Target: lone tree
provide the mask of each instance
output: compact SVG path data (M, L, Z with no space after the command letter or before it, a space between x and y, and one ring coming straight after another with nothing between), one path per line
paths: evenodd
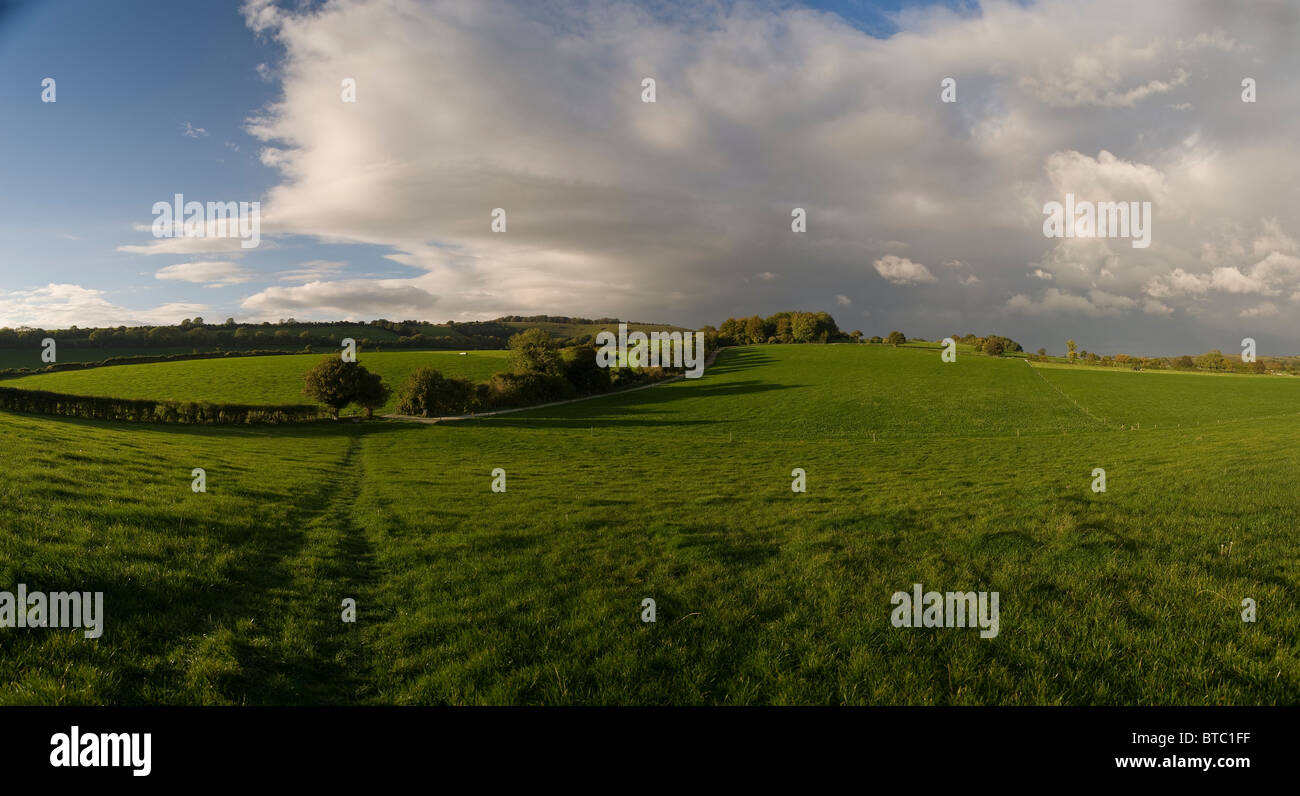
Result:
M560 375L562 371L562 357L558 346L553 338L541 328L531 328L512 336L509 340L509 362L514 372L519 374L534 373L541 373L549 375Z
M364 409L366 419L372 418L374 410L383 406L390 397L391 391L383 382L381 375L368 371L357 364L359 371L356 391L354 395L354 401Z
M986 355L996 357L1002 355L1004 348L1002 341L994 337L990 337L985 342L983 346L983 351Z
M1046 347L1041 347L1037 350L1037 354L1040 356L1046 356L1048 351L1044 348Z
M907 339L903 333L898 331L891 331L886 340L889 344L896 347L905 343Z
M366 411L366 416L371 417L373 408L383 405L389 394L378 374L373 374L356 362L344 362L338 355L332 355L321 360L304 378L304 394L330 408L337 420L341 409L354 402L360 404Z
M1068 351L1067 355L1070 360L1074 360L1077 355L1077 343L1072 339L1066 341Z

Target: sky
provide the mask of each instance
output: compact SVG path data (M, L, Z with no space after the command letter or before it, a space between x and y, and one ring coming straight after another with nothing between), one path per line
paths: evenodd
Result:
M1300 211L1295 200L1300 179L1300 8L1291 3L1079 1L1007 2L551 2L380 0L204 2L57 0L0 3L0 326L133 325L205 320L484 320L504 315L559 314L698 325L783 310L830 311L843 329L927 337L997 333L1060 354L1068 337L1098 353L1171 354L1237 350L1251 336L1262 354L1300 353ZM154 205L181 193L188 202L260 202L260 244L246 249L233 237L154 237ZM1044 235L1045 207L1070 195L1081 202L1150 203L1150 246L1119 237ZM643 102L643 79L655 79L655 102ZM45 78L55 79L55 102L42 102ZM806 230L792 230L793 209L805 211ZM344 101L343 80L355 81L355 102ZM493 230L495 209L504 210L505 231Z

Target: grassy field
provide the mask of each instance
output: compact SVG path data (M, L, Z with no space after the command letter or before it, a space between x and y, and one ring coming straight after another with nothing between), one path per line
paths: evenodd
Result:
M1055 371L972 355L944 365L933 351L840 345L759 347L727 351L704 378L566 406L469 422L428 426L394 421L261 431L132 426L1 414L0 588L105 590L106 630L97 642L67 630L0 630L0 703L610 703L1139 704L1300 703L1300 551L1294 543L1300 488L1300 425L1271 406L1292 399L1268 378ZM889 595L917 583L934 590L998 591L1001 634L982 640L976 630L894 628ZM190 468L207 468L209 492L190 492ZM338 621L342 598L357 599L358 623ZM808 493L789 490L794 467L808 471ZM656 624L638 618L646 596L658 601ZM1258 601L1258 622L1240 621L1244 597ZM1090 491L1093 467L1107 470L1107 492ZM496 466L509 474L506 493L489 490Z
M234 358L114 366L25 376L2 381L4 386L85 395L146 399L184 400L269 405L281 405L311 403L302 393L303 377L325 354L304 354L299 355ZM411 371L424 365L450 376L459 376L479 381L507 368L505 351L468 351L463 357L456 351L360 352L357 360L368 369L380 374L393 391L393 396L381 412L391 412L397 400L396 393Z

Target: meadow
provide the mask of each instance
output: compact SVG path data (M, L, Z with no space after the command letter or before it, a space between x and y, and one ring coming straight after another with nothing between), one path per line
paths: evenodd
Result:
M839 704L1294 704L1300 701L1300 553L1293 541L1300 487L1300 426L1286 416L1300 381L1269 377L1056 370L970 354L944 365L935 351L860 345L750 347L725 351L702 379L501 417L432 425L380 421L265 430L138 426L1 413L0 587L104 590L105 635L93 642L70 630L0 630L0 703ZM991 640L974 630L893 628L890 595L915 583L927 589L1000 592L1001 631ZM190 468L207 468L208 493L190 492ZM358 622L339 621L342 598L357 599ZM808 493L789 489L796 466L807 471ZM1241 621L1241 600L1258 602L1258 622ZM1095 466L1107 469L1107 492L1090 490ZM497 466L508 472L506 493L488 488ZM657 622L639 619L645 597L657 600Z
M3 386L81 395L144 399L278 405L311 403L302 394L303 376L327 354L310 354L214 359L113 366L30 375L0 381ZM442 351L359 352L358 362L381 375L394 393L381 412L392 412L397 401L397 392L411 371L421 366L440 370L444 375L464 377L477 382L507 368L506 351L482 350L464 352Z

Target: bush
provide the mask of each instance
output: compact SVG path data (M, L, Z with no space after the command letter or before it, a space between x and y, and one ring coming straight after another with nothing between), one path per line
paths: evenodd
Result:
M486 408L512 408L567 399L575 396L577 390L563 377L537 373L497 373L487 384L488 388Z
M426 367L421 367L412 372L399 393L397 411L402 414L426 417L464 414L472 409L476 400L476 387L466 379L444 377L440 372Z
M310 405L268 406L115 398L71 395L42 391L0 387L0 409L88 419L179 424L228 425L279 424L319 420L323 416L320 407Z
M593 346L587 345L570 349L564 353L562 368L564 376L580 394L593 394L607 391L611 384L610 372L608 368L600 367L597 363L597 349Z

